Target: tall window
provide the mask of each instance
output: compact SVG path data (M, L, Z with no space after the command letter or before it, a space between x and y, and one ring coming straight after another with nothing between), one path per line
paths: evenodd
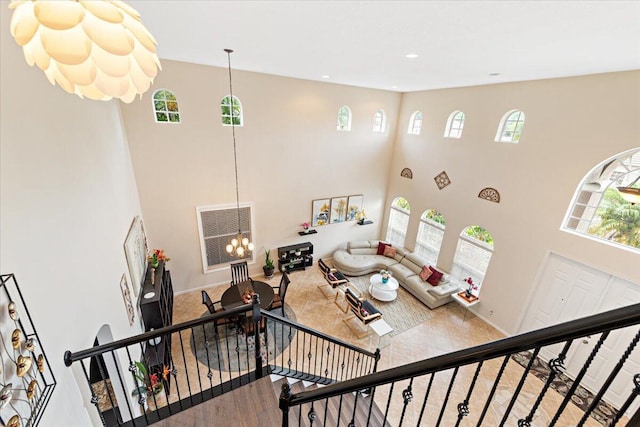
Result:
M563 230L572 232L635 250L640 250L640 203L633 203L634 199L626 200L618 189L620 187L629 187L632 183L634 188L640 187L640 180L634 182L640 175L640 148L636 148L605 160L594 168L584 177L575 194L564 221Z
M525 120L525 116L523 112L518 110L511 110L504 115L501 121L497 132L495 141L497 142L518 143L521 136Z
M352 116L351 111L349 107L345 105L341 107L338 111L337 118L337 131L351 131L351 120Z
M226 252L226 245L237 235L238 229L238 214L235 206L231 207L227 206L208 206L206 207L197 207L199 233L200 233L201 252L204 272L213 271L239 259ZM250 206L246 206L240 205L240 228L242 231L242 235L252 241L252 210ZM253 253L251 254L245 254L243 259L253 260Z
M408 201L402 197L398 197L392 202L391 206L387 231L385 240L396 246L404 246L410 213L410 206Z
M155 117L155 121L159 123L161 122L172 123L180 123L180 116L177 99L173 93L165 89L159 89L153 93L153 104Z
M452 272L453 278L461 282L470 276L473 280L473 284L479 288L473 292L476 296L479 293L494 250L494 245L493 238L487 230L479 226L469 226L462 231L459 238L457 248L454 256Z
M442 214L433 209L427 210L422 214L417 236L415 252L424 257L430 265L436 266L438 257L444 234L445 228L445 220Z
M385 110L380 109L375 113L374 117L373 132L383 132L385 131L386 121L386 115L384 111Z
M242 106L240 100L235 96L233 96L233 100L231 100L231 96L227 95L222 99L221 104L221 108L222 126L231 126L232 122L235 126L243 126L243 117Z
M420 111L416 111L411 115L409 123L408 132L410 134L419 135L421 130L422 122L422 114Z
M465 114L461 111L454 111L449 117L447 123L444 136L451 138L461 138L462 132L464 126Z

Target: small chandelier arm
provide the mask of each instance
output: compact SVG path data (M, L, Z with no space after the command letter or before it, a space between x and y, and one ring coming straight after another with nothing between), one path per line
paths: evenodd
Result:
M233 106L233 101L232 80L230 55L234 51L230 49L223 49L227 53L228 59L229 83L230 90L231 112L231 123L233 139L234 164L235 170L236 192L236 204L237 214L238 232L236 237L231 240L230 244L226 245L226 251L230 254L238 258L242 258L247 255L251 254L254 248L253 243L247 238L242 236L239 200L238 167L237 162L236 140L235 131L235 112Z

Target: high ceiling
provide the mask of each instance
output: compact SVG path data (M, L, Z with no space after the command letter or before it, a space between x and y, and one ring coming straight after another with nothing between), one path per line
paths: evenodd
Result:
M199 1L139 0L127 2L141 13L143 21L157 40L159 58L226 67L224 48L233 48L232 67L236 69L365 87L405 92L437 88L454 87L640 69L640 1ZM420 56L413 59L405 58L410 52Z

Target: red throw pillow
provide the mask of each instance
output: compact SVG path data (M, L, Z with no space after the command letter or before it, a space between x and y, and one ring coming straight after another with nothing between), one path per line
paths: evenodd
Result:
M385 247L389 246L389 247L393 246L391 244L382 242L379 242L377 251L377 255L383 255Z
M438 285L443 275L444 274L431 266L429 266L429 268L432 272L430 276L428 277L427 282L434 286Z
M420 271L419 276L423 281L427 281L427 280L432 274L432 273L428 266L423 266L421 272Z
M390 246L386 246L384 249L383 255L386 257L394 258L396 254L396 248L394 248Z

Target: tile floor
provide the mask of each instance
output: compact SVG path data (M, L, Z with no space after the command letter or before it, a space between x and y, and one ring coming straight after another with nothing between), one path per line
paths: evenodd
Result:
M464 308L453 302L432 311L433 318L393 337L383 336L379 371L503 338L502 334L471 313L466 313ZM294 311L298 322L367 350L374 351L379 343L378 335L373 334L358 340L342 320L346 316L335 304L333 298L328 299L318 286L326 283L318 269L313 267L303 271L294 272L290 276L292 282L285 301ZM483 425L497 426L510 402L512 393L521 377L523 370L517 363L510 361L495 393L493 403L487 410ZM484 364L476 384L476 388L469 404L470 414L458 425L465 426L476 425L479 417L483 410L484 400L490 391L502 360L494 360ZM447 405L447 410L440 425L456 425L457 412L456 405L464 400L476 366L460 368ZM436 424L452 373L448 371L436 375L426 406L426 411L420 425L424 426ZM174 324L200 317L207 310L201 302L201 294L199 290L176 295L174 301ZM518 419L524 417L544 384L530 374L525 382L521 395L511 411L508 423L515 425ZM429 380L428 376L415 379L412 386L414 401L407 406L404 417L405 425L416 425L421 409ZM562 400L562 396L551 390L545 396L532 421L533 426L547 425ZM395 385L389 412L389 420L399 420L403 409L401 391L407 387L408 380ZM557 425L569 427L576 424L583 414L573 404L569 404ZM375 400L382 409L386 406L390 386L378 387ZM228 285L218 285L205 289L214 301L218 300ZM276 287L281 275L277 274L271 280L255 277ZM590 418L585 426L600 427L599 423Z

